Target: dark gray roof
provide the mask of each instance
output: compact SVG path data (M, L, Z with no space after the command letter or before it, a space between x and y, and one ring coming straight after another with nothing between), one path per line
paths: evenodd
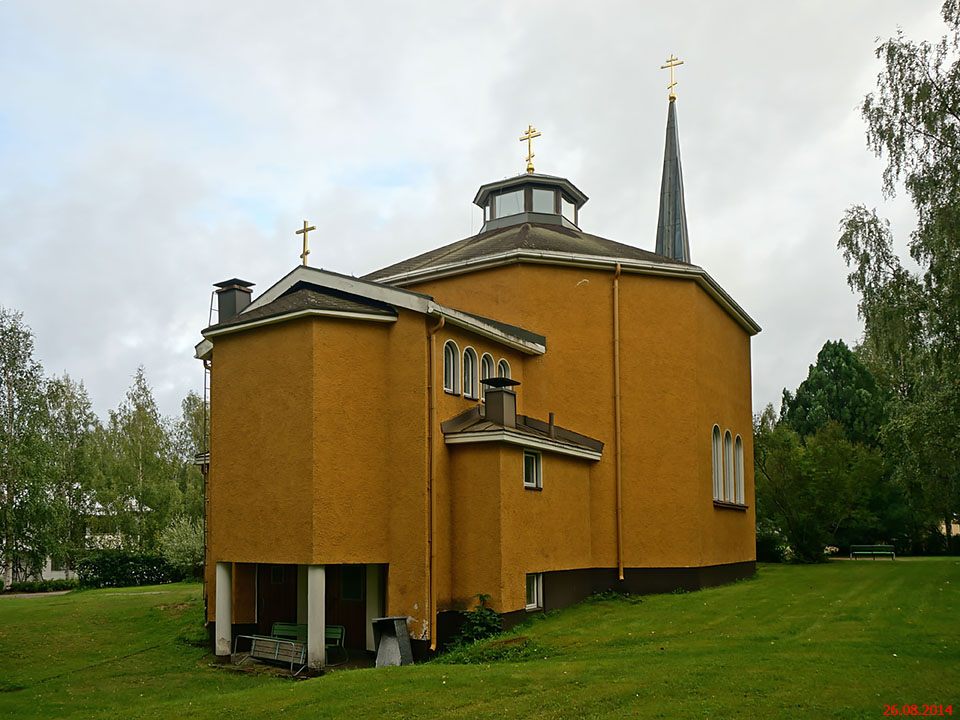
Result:
M689 240L688 236L676 114L676 103L672 96L669 102L658 224L656 240L656 252L661 255L689 263L690 259Z
M462 310L457 310L465 315L475 318L492 326L506 333L515 335L529 341L546 346L546 337L523 328Z
M549 440L601 453L605 443L595 439L555 425L553 438L549 433L549 424L544 421L518 414L515 428L509 428L486 419L485 406L478 405L441 423L441 429L444 434L473 433L507 429L539 439Z
M230 327L304 310L324 310L338 312L360 313L369 315L396 316L397 312L392 306L372 300L333 289L307 285L303 283L297 283L287 292L275 300L261 307L239 314L227 322L218 324L212 327L219 328Z
M378 270L364 276L365 280L377 281L397 275L444 265L475 260L515 250L551 251L586 256L594 256L643 261L666 264L681 264L676 260L632 246L561 226L527 223L523 224L497 229L461 240Z

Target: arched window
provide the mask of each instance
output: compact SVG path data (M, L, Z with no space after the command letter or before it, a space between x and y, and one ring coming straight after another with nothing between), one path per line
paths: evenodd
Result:
M449 393L455 394L459 394L460 390L459 385L459 372L460 356L458 347L451 339L445 343L444 348L443 383L444 390Z
M477 399L479 395L478 390L479 381L478 374L479 365L476 351L472 347L468 347L464 350L463 357L463 393L466 398Z
M734 456L732 436L728 429L724 436L724 500L728 502L734 502L735 495L734 486Z
M738 434L735 440L735 501L739 504L745 504L744 481L743 454L743 446L741 438Z
M720 426L714 425L712 433L712 459L713 481L713 498L718 501L723 499L723 481L721 435Z
M504 359L500 359L497 368L497 376L503 378L511 378L511 370L508 361Z
M480 362L480 377L481 381L485 379L496 377L495 363L493 357L488 353L484 353ZM481 383L480 391L482 400L485 400L485 394L486 386Z

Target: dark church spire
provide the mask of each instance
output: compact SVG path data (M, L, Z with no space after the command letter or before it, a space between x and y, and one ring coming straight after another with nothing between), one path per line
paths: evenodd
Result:
M661 185L659 214L655 253L690 263L690 254L683 187L676 114L676 105L675 98L669 100L663 171Z
M673 76L674 68L683 62L672 56L661 69L670 68L671 76L663 170L661 185L660 204L655 253L689 263L690 255L683 186L676 115L676 95L672 92L676 83Z

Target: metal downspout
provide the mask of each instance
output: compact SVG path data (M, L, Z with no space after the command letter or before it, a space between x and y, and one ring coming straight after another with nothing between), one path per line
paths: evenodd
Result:
M430 650L435 651L437 647L436 617L436 585L434 569L436 556L434 530L435 507L434 480L434 432L436 409L435 368L435 334L445 325L445 318L441 316L436 326L428 330L428 419L428 463L427 484L428 506L428 552L427 556L428 576L428 615L430 622Z
M621 438L621 400L620 377L620 348L619 313L619 280L621 273L621 264L617 262L613 283L614 373L615 429L616 487L616 512L618 575L620 580L624 580L622 519L623 512L622 503L622 461Z

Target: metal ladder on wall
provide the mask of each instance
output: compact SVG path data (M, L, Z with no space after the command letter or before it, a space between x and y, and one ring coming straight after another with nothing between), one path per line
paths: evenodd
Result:
M207 507L209 500L207 493L207 478L209 467L209 453L210 447L209 443L210 385L211 374L210 361L204 360L203 365L203 446L199 451L208 453L206 466L202 472L203 480L203 485L202 489L204 506L203 521L203 546L204 568L207 564L208 538ZM214 313L219 313L216 304L216 289L211 294L208 315L208 327L214 324L213 319ZM208 618L208 599L206 573L204 573L203 592L204 618Z

